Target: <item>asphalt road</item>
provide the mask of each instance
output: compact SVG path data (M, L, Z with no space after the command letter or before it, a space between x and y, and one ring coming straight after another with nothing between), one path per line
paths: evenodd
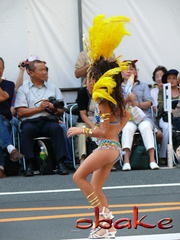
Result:
M85 229L76 228L76 221L81 218L89 218L94 220L94 213L92 208L90 208L87 201L72 180L73 170L69 175L63 176L58 175L40 176L38 175L33 177L27 178L23 176L13 177L9 177L0 180L0 240L32 240L36 239L41 240L80 239L87 239L90 229ZM173 169L147 170L139 170L127 172L123 172L119 170L111 173L104 187L104 191L108 199L110 207L114 215L114 222L120 219L125 218L131 219L131 228L118 229L117 232L118 239L126 239L127 236L135 236L129 239L134 239L137 235L157 236L153 234L159 234L164 240L166 235L176 233L177 237L171 239L180 239L180 169L174 168ZM144 215L148 215L141 221L149 224L156 225L154 228L145 228L139 225L135 230L133 219L133 207L138 206L138 219L142 218ZM166 218L172 219L172 223L165 225L168 226L172 225L172 228L166 229L160 229L157 224L160 220ZM148 238L142 236L145 240Z

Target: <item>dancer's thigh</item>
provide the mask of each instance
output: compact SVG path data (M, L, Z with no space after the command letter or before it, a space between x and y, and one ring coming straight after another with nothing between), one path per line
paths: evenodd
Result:
M86 158L80 166L77 171L82 177L86 177L91 173L96 171L99 169L104 168L104 171L106 168L111 170L111 169L115 162L113 162L118 156L119 155L119 151L118 150L110 149L103 149L99 150L99 149L95 151Z

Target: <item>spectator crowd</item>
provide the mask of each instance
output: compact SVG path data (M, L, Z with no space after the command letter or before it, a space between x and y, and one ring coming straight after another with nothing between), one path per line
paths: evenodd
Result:
M30 56L29 58L19 63L19 74L15 83L6 79L3 74L5 66L4 60L0 56L0 178L4 178L8 175L7 162L12 161L22 168L26 177L34 175L34 171L37 170L42 174L46 174L46 170L42 171L43 160L39 158L40 147L37 140L48 139L44 142L46 154L46 166L43 168L50 168L52 173L56 173L62 175L68 174L73 168L72 156L71 141L67 136L67 124L63 122L63 116L65 115L64 106L68 109L68 103L64 102L63 95L58 87L54 85L48 77L48 68L45 62L36 56ZM121 86L124 93L124 99L126 104L126 108L131 114L129 120L118 136L122 148L125 153L121 162L123 171L131 171L131 153L136 143L134 140L136 134L138 134L149 160L149 168L153 170L158 169L162 165L167 166L167 147L169 139L169 129L167 112L164 109L163 84L171 82L172 114L172 129L180 131L180 92L179 88L180 76L178 70L174 69L167 70L165 66L157 66L152 74L152 79L155 83L151 89L145 81L138 78L138 70L136 64L137 60L125 60L129 63L127 71L122 71L122 79ZM77 103L79 115L77 119L76 126L94 129L95 125L94 112L97 106L87 88L87 84L89 63L86 51L82 51L79 55L75 64L75 78L83 78L82 85L77 94ZM94 143L94 149L96 146L96 139L89 136L90 141L87 141L87 137L84 133L78 136L76 161L80 164L84 161L86 161L88 144ZM29 80L24 80L24 71L28 72ZM115 57L114 53L110 61L114 61ZM16 139L20 137L20 144ZM136 115L140 116L137 121ZM144 161L143 156L141 161ZM158 156L156 156L156 149Z

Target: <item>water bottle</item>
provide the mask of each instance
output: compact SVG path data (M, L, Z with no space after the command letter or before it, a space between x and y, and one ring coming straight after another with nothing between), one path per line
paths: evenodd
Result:
M40 158L44 161L46 158L47 157L45 149L44 149L42 145L40 148Z

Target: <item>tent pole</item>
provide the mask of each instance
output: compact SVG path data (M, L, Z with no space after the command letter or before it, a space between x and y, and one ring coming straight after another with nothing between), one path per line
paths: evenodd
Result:
M79 29L79 42L80 52L83 51L83 47L82 36L83 35L82 31L83 33L82 28L82 1L80 0L78 0L78 15Z
M80 0L78 0L78 17L79 31L79 46L80 52L83 51L83 45L82 38L83 34L82 25L82 1ZM81 83L83 82L83 78L81 76Z

